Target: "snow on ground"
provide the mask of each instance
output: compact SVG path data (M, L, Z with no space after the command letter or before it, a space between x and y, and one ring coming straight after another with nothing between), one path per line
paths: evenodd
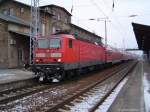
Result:
M145 106L146 112L150 112L150 80L148 80L148 75L150 75L150 74L146 73L144 73L144 79L143 77L144 82L143 80L144 86L144 92Z
M1 72L0 77L12 76L16 74L4 73L2 74Z
M86 96L82 102L78 102L78 103L75 101L71 102L74 104L73 108L72 106L70 111L73 112L88 112L90 108L92 108L103 96L107 93L109 89L108 90L108 85L106 85L102 86L99 90L99 91L96 92L91 95L90 94L87 98ZM124 86L128 79L129 78L125 78L117 87L114 91L106 100L96 111L97 112L107 112L107 111L113 102L123 86ZM112 85L111 83L110 85Z
M11 82L15 81L20 80L30 79L34 77L33 73L30 71L29 71L22 69L0 69L0 84Z
M93 106L94 106L95 103L96 105L97 99L101 99L104 95L105 94L107 93L104 93L105 88L104 90L105 87L106 89L106 85L104 86L103 86L99 89L100 90L96 92L91 95L88 95L88 97L85 97L83 101L78 103L76 102L71 102L75 105L72 107L71 108L71 112L88 112L89 109Z
M101 106L100 105L96 111L97 112L107 112L110 107L115 100L117 96L121 90L122 88L126 83L128 79L128 77L124 79L117 87L111 94L104 102Z

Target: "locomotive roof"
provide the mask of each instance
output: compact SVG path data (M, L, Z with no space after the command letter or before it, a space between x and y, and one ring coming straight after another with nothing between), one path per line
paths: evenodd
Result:
M76 39L73 35L69 34L54 34L56 35L52 35L51 37L55 37L59 36L63 37L67 36L67 38Z
M53 34L53 35L41 37L38 37L38 39L42 39L53 38L58 38L67 36L67 38L76 39L75 37L70 34Z

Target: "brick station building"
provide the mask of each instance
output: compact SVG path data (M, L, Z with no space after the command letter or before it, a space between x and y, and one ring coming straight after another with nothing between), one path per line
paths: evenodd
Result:
M0 0L0 68L14 68L23 67L24 63L29 61L29 57L30 37L30 6L26 4L13 0ZM41 35L44 36L50 35L55 33L59 30L69 30L71 34L75 34L76 33L80 34L80 37L93 42L101 43L101 37L94 34L82 28L71 23L71 15L65 8L55 5L48 5L44 6L40 6L40 17Z

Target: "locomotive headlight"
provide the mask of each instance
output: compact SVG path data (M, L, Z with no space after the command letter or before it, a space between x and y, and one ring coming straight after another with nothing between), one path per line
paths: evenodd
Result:
M37 62L39 62L39 59L34 60Z
M36 53L36 57L46 57L46 54L44 53Z
M51 57L58 58L62 57L62 54L60 53L51 53Z
M61 59L60 58L56 61L61 62Z

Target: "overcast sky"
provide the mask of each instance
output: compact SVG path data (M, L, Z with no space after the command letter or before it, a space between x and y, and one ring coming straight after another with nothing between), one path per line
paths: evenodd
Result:
M40 0L40 5L54 4L57 5L61 6L65 8L70 12L73 4L72 20L72 24L73 23L85 29L95 33L104 38L105 36L105 32L104 21L97 21L98 18L104 18L108 16L109 20L107 23L107 30L108 44L115 47L120 48L137 48L137 44L135 38L131 22L133 22L141 24L150 25L150 0L114 0L114 7L113 11L112 8L113 0ZM21 2L25 3L30 4L31 0L22 0ZM93 18L96 20L91 21L88 19ZM138 15L136 16L131 18L130 15ZM16 0L19 1L20 1L20 0Z

